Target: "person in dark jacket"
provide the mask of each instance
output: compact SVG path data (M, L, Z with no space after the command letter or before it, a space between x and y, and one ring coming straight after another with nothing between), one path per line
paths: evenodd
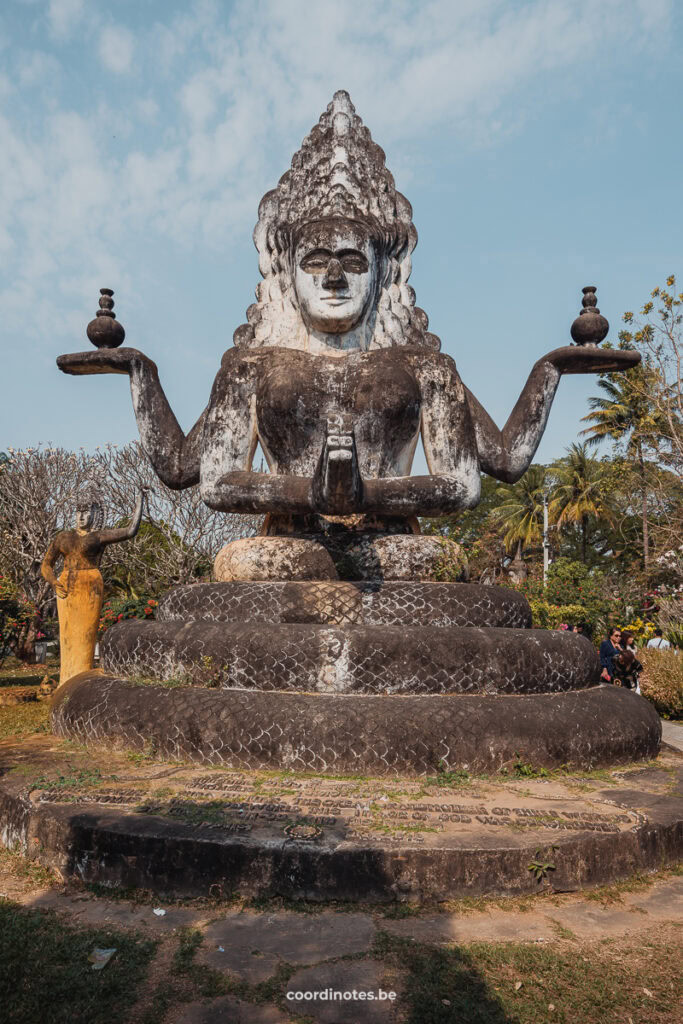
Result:
M601 679L605 682L613 683L615 672L614 657L620 653L621 630L617 628L612 628L609 633L606 639L601 642L599 654L602 670Z

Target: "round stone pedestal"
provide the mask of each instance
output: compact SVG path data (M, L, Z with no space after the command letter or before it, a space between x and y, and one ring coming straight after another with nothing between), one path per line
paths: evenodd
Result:
M0 834L4 843L69 878L115 887L151 890L162 896L277 896L292 899L424 902L491 893L530 894L549 889L566 891L616 880L667 865L681 852L683 814L676 786L681 763L665 753L661 767L628 766L594 777L563 772L541 778L515 776L516 758L493 777L440 773L418 779L348 778L331 775L216 770L152 757L151 734L145 756L133 764L125 752L84 750L43 735L0 747ZM548 866L540 878L529 866L539 861ZM142 741L149 721L137 723Z

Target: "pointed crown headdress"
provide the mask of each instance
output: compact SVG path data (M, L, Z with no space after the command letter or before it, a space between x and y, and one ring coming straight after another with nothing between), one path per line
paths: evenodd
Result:
M373 141L345 91L338 91L292 160L290 170L283 175L275 189L265 194L259 206L259 219L252 236L259 254L259 269L264 279L256 289L257 302L247 309L248 323L238 327L233 337L236 345L297 347L305 328L298 310L292 282L291 252L294 234L303 224L330 217L343 217L364 223L383 258L384 269L369 348L409 345L439 350L441 341L428 331L428 317L415 303L415 291L407 284L411 271L411 255L417 241L410 202L395 189L394 180L386 166L384 151Z

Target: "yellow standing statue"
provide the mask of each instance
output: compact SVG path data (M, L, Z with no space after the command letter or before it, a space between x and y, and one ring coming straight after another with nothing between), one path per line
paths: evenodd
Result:
M76 529L59 532L53 539L41 565L42 576L55 588L60 631L60 652L61 656L60 685L79 673L92 669L103 596L103 580L98 566L105 546L131 539L137 534L141 522L144 492L139 496L131 523L128 527L117 529L102 529L104 514L103 504L97 490L92 487L79 495L76 513ZM59 558L63 558L63 569L58 579L54 570Z

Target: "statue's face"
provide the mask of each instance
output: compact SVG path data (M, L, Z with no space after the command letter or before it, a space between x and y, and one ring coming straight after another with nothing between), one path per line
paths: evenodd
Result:
M294 253L294 285L299 307L305 323L309 328L331 334L340 334L353 330L363 319L376 295L378 274L377 257L369 237L362 226L356 222L342 219L331 218L306 225L297 241Z
M77 509L76 514L76 526L78 529L87 530L91 527L93 520L93 510L91 506L90 508L81 509Z

